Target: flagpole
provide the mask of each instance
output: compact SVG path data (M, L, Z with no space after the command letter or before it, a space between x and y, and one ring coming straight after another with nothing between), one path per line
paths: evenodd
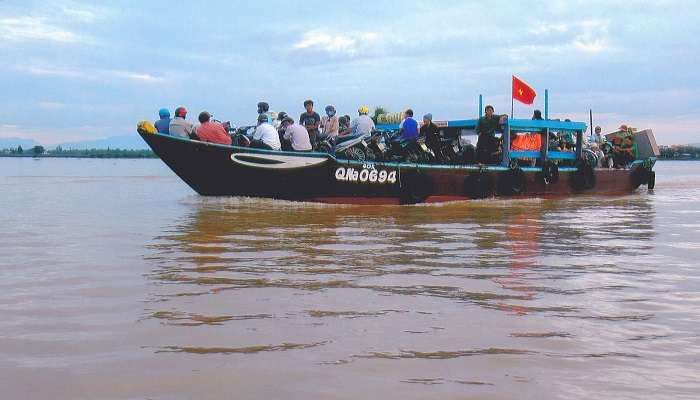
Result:
M513 95L513 79L512 77L511 84L511 119L513 119L514 100Z

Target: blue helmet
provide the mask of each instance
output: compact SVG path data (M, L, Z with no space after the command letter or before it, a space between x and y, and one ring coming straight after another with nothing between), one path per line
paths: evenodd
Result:
M165 108L161 108L159 111L159 116L161 119L170 118L170 114L169 110Z

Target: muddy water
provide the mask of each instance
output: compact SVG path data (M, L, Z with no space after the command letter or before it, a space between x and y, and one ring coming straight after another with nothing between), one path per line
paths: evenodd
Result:
M698 398L700 394L700 164L668 162L657 165L657 190L620 197L581 197L554 200L482 201L425 206L383 207L332 206L249 199L198 197L156 160L62 160L0 159L0 382L5 398L42 399L151 399L286 398L313 399L398 398L482 399Z

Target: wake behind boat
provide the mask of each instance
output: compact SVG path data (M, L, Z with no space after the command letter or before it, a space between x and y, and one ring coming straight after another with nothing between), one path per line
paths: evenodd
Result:
M584 193L589 194L616 195L634 192L643 184L652 189L654 185L655 143L650 131L643 135L652 142L651 151L641 152L638 158L617 168L599 168L592 152L584 149L583 135L587 128L585 123L564 121L508 119L503 126L498 161L490 164L464 162L464 157L453 157L450 162L407 158L400 160L393 158L356 160L344 158L344 154L268 150L236 145L222 145L140 130L139 134L165 163L196 192L205 196L243 196L329 203L358 204L410 204L498 197L510 198L562 196ZM455 153L462 154L468 146L461 139L474 134L478 119L440 122L440 137L453 139ZM573 151L550 151L549 140L553 132L571 134L576 142ZM514 151L510 141L519 135L537 138L538 150ZM397 129L396 125L377 125L380 130L390 131Z

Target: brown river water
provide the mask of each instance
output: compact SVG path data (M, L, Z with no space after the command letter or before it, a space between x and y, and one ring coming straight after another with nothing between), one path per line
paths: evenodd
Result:
M619 197L584 196L560 199L490 200L414 206L335 206L255 199L198 197L158 160L0 159L0 399L696 399L700 398L700 162L658 162L656 189Z

